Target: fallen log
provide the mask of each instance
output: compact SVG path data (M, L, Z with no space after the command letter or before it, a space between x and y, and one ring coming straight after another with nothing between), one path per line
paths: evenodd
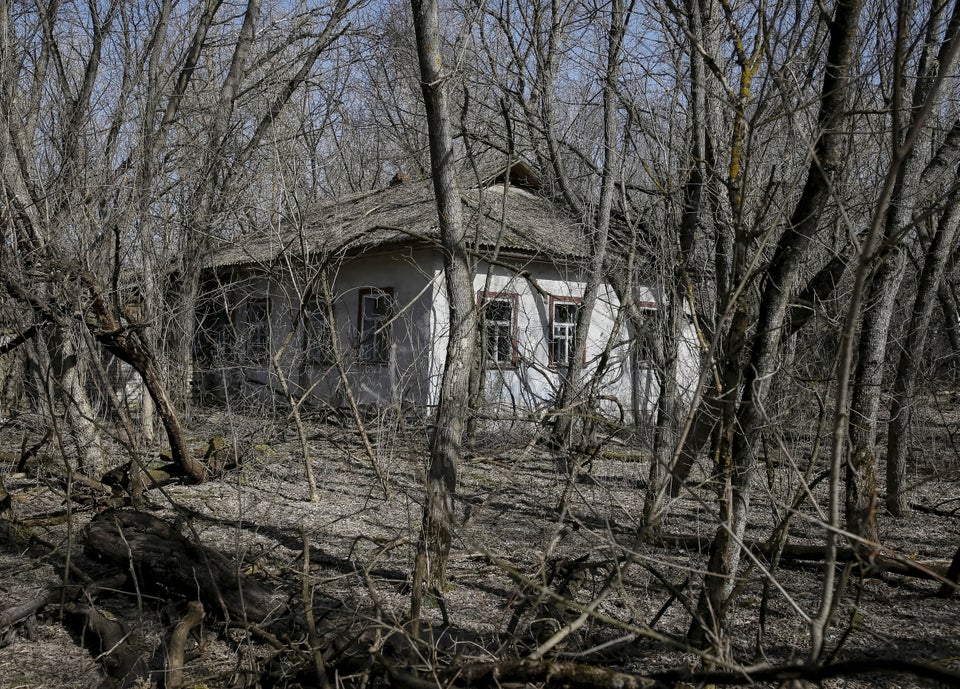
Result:
M103 589L114 589L122 585L127 579L126 574L118 574L103 580L84 585L73 585L65 587L61 585L50 586L45 590L28 600L8 607L0 611L0 630L14 625L38 613L45 607L50 604L75 600L84 592L91 593Z
M184 600L200 599L206 609L218 613L225 621L264 626L280 617L286 610L283 596L240 571L238 564L219 552L198 544L183 536L168 523L152 515L128 510L114 510L97 515L86 528L83 534L84 547L90 556L111 562L134 573L140 589L166 596L174 595Z
M133 644L129 643L131 632L126 624L116 619L112 619L92 605L71 605L67 609L67 620L72 622L78 634L105 670L108 679L100 685L101 689L126 689L139 685L150 677L149 655L137 651Z
M948 577L947 568L942 561L932 561L918 562L887 547L877 547L864 558L861 550L850 547L838 548L836 556L838 562L853 562L862 561L870 574L888 573L943 582ZM780 556L781 561L801 561L820 562L825 560L826 550L824 545L787 543ZM710 546L711 538L698 535L684 534L662 534L656 537L655 543L707 552ZM744 545L756 555L766 557L772 554L772 546L765 541L744 539Z

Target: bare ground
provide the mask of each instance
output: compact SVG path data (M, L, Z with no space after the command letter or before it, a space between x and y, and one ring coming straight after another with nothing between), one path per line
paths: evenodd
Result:
M557 514L567 483L549 455L530 443L530 428L514 428L487 437L461 467L456 534L443 601L450 625L442 626L443 607L433 598L425 613L437 637L421 651L424 666L525 656L579 614L579 608L536 598L536 584L545 582L581 606L591 603L628 551L634 555L590 620L551 651L553 658L640 674L702 668L704 659L681 644L691 618L684 606L695 600L707 556L690 543L640 543L636 535L648 466L643 453L618 442L594 460L573 487L565 512ZM420 521L424 433L420 428L373 419L370 428L377 451L372 461L349 427L317 421L310 424L309 452L321 492L319 502L308 502L302 451L293 430L261 419L212 412L192 429L196 447L215 435L230 439L240 466L200 486L171 485L148 492L158 516L195 530L204 544L235 558L241 570L284 593L292 610L302 610L303 533L310 544L309 582L322 645L343 684L363 678L364 659L345 661L343 653L409 654L401 624L409 607L409 584ZM902 658L960 670L960 597L936 598L937 582L890 574L863 579L854 566L828 638L837 658ZM821 598L822 564L789 562L773 571L760 559L744 571L724 650L725 660L744 665L802 663L810 643L807 619L815 614ZM904 519L880 518L883 546L909 558L946 565L960 544L960 464L951 449L952 419L926 419L941 431L913 468L911 502L920 508ZM62 623L60 606L52 603L31 619L0 631L0 687L91 687L102 682L102 662ZM184 686L218 688L266 685L268 680L294 687L295 654L280 652L248 630L225 628L211 615L189 641ZM75 485L70 522L30 527L40 544L0 548L0 612L59 583L67 551L82 559L78 536L91 516L109 507L103 499ZM129 624L132 641L154 660L187 601L128 589L99 594L95 605ZM749 537L766 538L801 485L799 474L808 458L772 450L759 476ZM56 513L66 507L60 461L50 458L23 475L8 464L0 468L13 501L8 517L14 522ZM715 529L715 492L699 466L680 499L671 504L664 529L667 534L699 535L708 544ZM814 489L819 508L807 501L791 522L790 543L822 544L824 531L818 512L824 503L823 481ZM825 679L828 687L906 687L924 685L912 675L891 674ZM0 449L19 451L25 427L7 422L0 436ZM371 468L374 460L387 479L387 497Z

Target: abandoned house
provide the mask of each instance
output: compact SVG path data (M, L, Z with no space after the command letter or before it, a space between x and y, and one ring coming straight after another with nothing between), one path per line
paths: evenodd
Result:
M307 397L307 403L342 408L350 402L375 407L398 405L430 409L437 402L447 343L448 309L435 201L430 180L408 181L398 175L389 187L348 197L286 222L272 235L223 246L212 255L202 281L197 343L195 384L206 399L265 400ZM507 171L462 191L464 217L476 266L474 289L479 309L478 401L484 414L499 418L519 418L548 409L556 399L569 361L580 300L584 291L586 247L581 226L540 195L537 177L526 164L516 162ZM590 375L602 360L601 406L609 413L632 419L655 399L658 385L642 351L618 317L619 301L610 286L602 287L587 337L586 370ZM643 288L637 298L650 310L657 308L653 291Z

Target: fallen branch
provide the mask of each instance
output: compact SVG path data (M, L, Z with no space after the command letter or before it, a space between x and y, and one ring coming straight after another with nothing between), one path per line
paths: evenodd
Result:
M561 687L573 689L664 689L682 684L709 685L751 685L762 682L779 683L797 680L815 682L840 677L871 675L902 675L941 683L947 686L960 686L960 673L932 663L893 658L863 658L822 665L766 666L725 671L710 671L704 672L681 670L652 673L647 676L625 673L602 667L555 661L506 660L499 662L471 664L450 669L439 674L446 687L497 687L510 683L535 683L550 687ZM410 689L426 689L424 682L387 665L391 680Z
M469 687L498 687L503 684L514 683L525 683L542 684L547 687L563 687L572 689L666 689L668 685L654 678L620 672L607 668L573 663L552 661L507 660L501 662L466 665L447 672L442 675L450 685Z
M672 686L677 683L686 682L702 685L716 684L723 685L745 685L763 682L783 683L797 680L815 682L841 677L859 677L865 675L900 675L938 682L946 686L960 686L960 673L936 664L905 659L880 657L876 658L860 658L823 665L803 665L769 666L722 672L706 672L674 671L656 673L651 676Z
M948 598L952 596L957 589L960 582L960 549L958 549L946 573L940 589L937 594L939 597Z
M55 603L74 600L84 593L91 593L98 590L115 589L123 585L127 578L125 574L120 574L82 586L78 585L64 587L60 585L49 586L46 590L27 601L6 608L0 611L0 630L14 625L34 615L48 605Z
M180 689L183 684L183 668L186 642L190 632L202 622L204 614L202 603L198 601L190 601L187 612L174 628L171 637L167 654L165 688L170 689Z
M102 687L133 687L150 676L149 666L143 655L136 652L128 640L130 636L130 629L121 622L107 617L92 605L81 605L68 608L67 620L72 620L81 637L100 662L111 681L105 682Z
M888 573L943 582L947 579L947 567L940 561L917 562L887 547L877 547L867 559L862 556L862 551L849 547L837 548L836 558L838 563L862 561L871 574ZM784 561L803 561L820 562L824 560L826 555L826 547L822 545L788 543L784 545L780 558ZM663 534L657 537L658 542L665 545L683 547L706 553L710 546L710 539L699 535L683 534ZM744 545L757 555L768 556L772 554L772 547L764 541L752 540L745 540Z

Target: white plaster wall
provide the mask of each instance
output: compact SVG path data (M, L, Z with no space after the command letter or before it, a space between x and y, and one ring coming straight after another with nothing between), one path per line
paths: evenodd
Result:
M333 297L334 325L340 348L347 381L357 404L382 407L397 403L420 405L426 404L426 386L430 349L425 336L429 327L430 280L432 276L431 252L407 248L350 259L339 265L331 276ZM288 341L306 286L305 277L280 274L247 279L229 288L227 299L235 306L233 320L243 341L243 303L249 296L264 297L269 294L271 351L276 352L286 343L280 363L288 383L296 395L307 392L312 399L340 407L348 405L343 380L334 363L313 363L304 354L304 334L301 326ZM389 361L381 364L358 361L360 292L366 288L392 289L395 307L391 328L392 347ZM270 365L247 362L225 372L233 389L247 400L267 402L281 390L280 381ZM317 298L322 294L317 286Z
M437 404L447 346L449 311L440 252L408 248L383 250L346 261L332 274L335 324L350 388L359 404L382 408L397 403L433 408ZM584 277L576 268L510 258L511 267L482 264L474 280L474 295L505 292L517 295L517 366L506 368L487 368L484 372L484 392L487 414L510 418L537 417L554 405L566 369L549 366L550 313L548 297L583 297ZM610 350L597 390L600 405L607 415L631 423L634 405L643 413L652 410L660 389L654 371L639 369L633 382L628 328L616 322L620 302L610 287L604 286L596 303L587 339L586 376L593 376L606 348ZM383 365L358 361L360 293L365 288L393 289L396 310L391 333L393 345L390 361ZM280 363L296 395L308 391L311 398L340 408L348 404L342 380L333 364L314 365L303 356L303 335L300 331L291 340ZM271 346L275 352L289 335L306 283L283 274L245 280L230 298L237 304L248 294L271 295ZM258 369L248 366L231 372L234 383L241 382L245 396L259 396L261 401L275 398L279 387L276 375L265 367ZM686 326L678 372L683 397L691 396L699 374L699 356L692 326ZM654 292L642 288L637 298L656 303Z
M523 417L540 414L553 405L559 392L564 369L549 366L550 319L548 295L559 297L582 297L584 286L583 276L577 269L530 261L513 267L481 264L474 280L474 293L477 298L481 292L517 294L517 366L503 368L489 367L484 370L484 393L488 414L506 417ZM629 413L631 396L629 350L625 328L614 329L619 302L611 289L605 286L595 307L587 341L587 375L593 375L601 355L612 339L612 348L599 389L600 396L621 400L619 405L609 400L600 402L608 413L619 413L620 404ZM438 258L435 263L433 284L434 294L430 323L433 354L430 369L430 405L437 403L446 349L448 304L443 283L442 266ZM518 272L529 274L530 278L518 276ZM534 280L539 290L530 283Z
M429 326L430 281L432 277L431 252L423 250L404 250L365 256L347 261L337 269L334 284L334 318L348 380L358 404L384 407L398 403L421 405L426 403L427 388L426 383L430 352L429 344L425 337ZM390 335L392 343L389 361L383 364L360 361L358 356L359 336L359 303L361 292L369 288L392 290L395 308ZM346 406L346 399L339 373L332 367L307 366L303 385L320 382L313 392L315 396L329 400L336 406Z

